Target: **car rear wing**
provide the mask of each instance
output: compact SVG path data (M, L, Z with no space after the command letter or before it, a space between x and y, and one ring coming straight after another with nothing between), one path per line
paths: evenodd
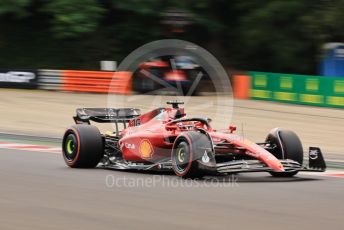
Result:
M140 109L132 108L117 108L119 109L113 108L80 108L76 109L76 114L73 118L76 124L84 124L82 123L90 124L90 121L92 121L100 123L115 123L116 125L116 131L118 134L118 123L122 123L125 128L127 124L131 119L132 119L137 117L141 115Z

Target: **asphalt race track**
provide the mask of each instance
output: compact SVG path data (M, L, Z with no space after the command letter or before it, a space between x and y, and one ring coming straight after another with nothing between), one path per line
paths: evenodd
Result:
M66 167L60 154L17 150L0 149L0 229L8 230L17 229L124 229L291 229L342 229L344 208L342 202L343 198L344 179L314 175L312 176L303 174L291 179L279 179L270 177L267 173L241 175L224 178L209 178L205 180L194 182L183 180L172 175L162 175L147 173L126 172L98 169L73 169Z
M316 174L301 174L294 178L274 178L265 173L241 174L227 177L209 178L199 181L186 181L169 174L162 175L151 173L125 172L99 169L73 169L66 167L60 153L4 149L0 148L0 230L36 229L93 229L141 229L262 229L266 230L287 229L336 229L342 229L344 208L343 204L344 177L329 177ZM108 107L107 95L61 93L45 91L2 90L0 105L1 115L0 124L1 132L14 133L15 135L0 135L0 142L5 145L9 142L59 146L60 138L65 130L72 122L76 107ZM237 100L232 108L233 115L231 123L238 124L238 133L254 141L262 141L270 129L278 126L294 130L303 142L306 153L308 146L320 146L327 161L336 162L342 167L344 158L343 137L344 111L339 109L323 108L258 101ZM156 104L162 106L170 97L135 96L136 100L126 100L126 106L137 107L146 111ZM204 97L192 97L186 107L188 113L195 113L200 110L204 116L215 117L221 113L199 106L214 98L210 96ZM217 119L212 122L225 128L229 125L228 121ZM38 137L27 139L17 133L30 134ZM56 137L53 142L51 138L42 137Z

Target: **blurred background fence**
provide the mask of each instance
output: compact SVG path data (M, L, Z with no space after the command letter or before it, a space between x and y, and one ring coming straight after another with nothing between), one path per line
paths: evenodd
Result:
M247 75L237 75L233 77L240 80L234 80L234 93L237 98L249 98L254 99L274 101L317 106L326 106L344 108L344 78L336 77L329 77L309 75L286 74L280 73L256 72L247 72Z
M234 97L238 99L250 99L265 100L297 104L302 104L316 106L326 106L331 107L344 108L344 77L328 77L312 75L304 75L261 72L245 72L247 73L236 74L231 77L233 92ZM133 90L133 83L136 79L134 74L130 72L94 71L70 70L54 70L43 69L39 70L9 70L0 72L0 87L11 88L24 88L63 91L78 92L99 93L132 94ZM204 88L198 89L198 93L209 91L210 87Z
M97 71L66 70L47 70L43 69L38 71L38 88L46 90L68 91L75 92L109 93L126 94L130 94L132 85L131 81L132 73L128 72L119 72Z

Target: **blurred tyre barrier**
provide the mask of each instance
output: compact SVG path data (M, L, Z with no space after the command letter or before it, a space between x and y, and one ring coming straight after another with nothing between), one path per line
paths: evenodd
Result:
M90 71L68 70L64 70L61 75L62 81L62 86L61 90L65 91L84 92L108 93L129 94L131 93L131 77L132 73L128 72L118 72L96 71Z
M49 90L69 91L76 92L108 93L127 94L131 94L132 88L132 72L119 72L97 71L66 70L40 70L39 81L39 88Z
M40 89L49 90L60 90L61 88L61 70L53 70L43 69L38 71L39 73L38 83Z
M36 89L38 86L38 82L37 71L35 70L0 70L0 87L3 88L19 88L32 89Z
M237 91L236 87L244 87L248 88L249 93L247 98L275 101L299 104L304 104L318 106L324 106L344 108L344 78L339 78L318 76L304 75L285 74L261 72L248 72L248 76L250 79L250 86L246 87L240 80L236 85L236 79L234 79L234 92ZM240 78L240 76L235 76L234 78Z

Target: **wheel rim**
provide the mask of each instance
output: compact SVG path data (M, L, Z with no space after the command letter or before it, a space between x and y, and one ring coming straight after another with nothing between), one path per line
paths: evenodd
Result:
M174 163L176 167L175 168L178 173L184 173L186 170L188 166L189 162L189 156L190 158L189 152L185 145L179 145L177 149L175 150L174 159Z
M185 150L182 148L180 148L177 153L177 156L178 162L184 162L185 156Z
M68 154L72 154L74 149L75 148L74 143L72 139L69 139L67 142L67 152Z
M75 135L72 133L66 137L63 147L63 150L64 154L68 161L69 160L74 160L75 157L77 152L78 146L77 140Z

